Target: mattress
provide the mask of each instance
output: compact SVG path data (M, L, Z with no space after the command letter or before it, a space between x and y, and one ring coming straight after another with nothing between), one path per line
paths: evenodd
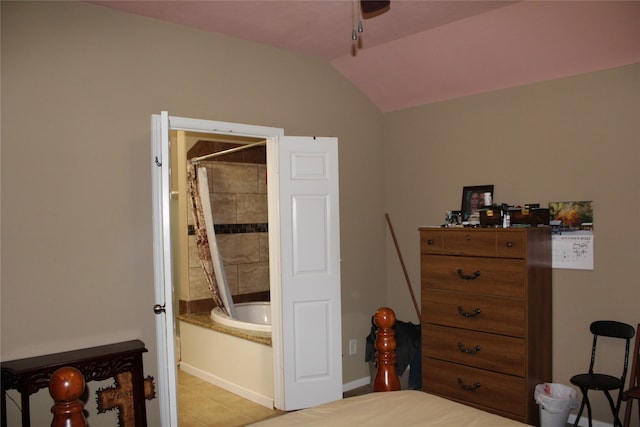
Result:
M454 427L524 427L526 424L483 411L430 394L412 390L373 393L349 398L294 412L259 422L251 425L258 427L315 426L389 426Z

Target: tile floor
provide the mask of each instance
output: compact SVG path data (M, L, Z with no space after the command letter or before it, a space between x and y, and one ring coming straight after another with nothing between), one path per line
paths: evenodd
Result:
M178 427L239 427L268 418L284 413L277 410L271 410L179 370L178 368Z

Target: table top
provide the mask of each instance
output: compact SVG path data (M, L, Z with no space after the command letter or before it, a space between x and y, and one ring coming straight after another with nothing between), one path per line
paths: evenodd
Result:
M118 354L124 355L147 352L143 342L139 340L127 341L88 348L20 359L9 361L1 361L0 365L3 371L9 371L15 375L23 374L35 370L41 370L45 367L80 363L87 360L109 359Z

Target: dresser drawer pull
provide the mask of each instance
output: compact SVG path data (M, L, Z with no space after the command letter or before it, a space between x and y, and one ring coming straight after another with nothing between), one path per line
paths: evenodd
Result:
M466 280L474 280L478 277L480 276L480 271L476 271L471 275L465 275L461 269L458 269L457 272L458 275L461 279Z
M465 240L469 241L471 240L471 236L470 235L466 235L465 238Z
M464 312L462 306L458 306L458 311L461 316L469 318L473 318L477 316L481 313L481 309L477 308L471 312Z
M434 240L432 239L428 239L427 242L428 245L432 245L434 244Z
M460 378L458 378L457 381L461 388L468 391L474 391L478 389L481 385L479 382L477 382L470 386L471 385L467 385L463 384L463 380Z
M513 242L509 242L511 241L505 243L506 247L510 248L513 247Z
M459 342L458 343L458 347L460 351L467 354L471 354L471 355L475 354L481 350L481 347L478 345L473 348L465 348L463 343Z

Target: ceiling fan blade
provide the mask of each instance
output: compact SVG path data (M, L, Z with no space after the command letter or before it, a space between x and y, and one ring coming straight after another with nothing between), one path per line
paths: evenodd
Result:
M366 15L376 16L385 12L390 9L390 0L360 0L361 8L362 9L363 17L371 17Z

